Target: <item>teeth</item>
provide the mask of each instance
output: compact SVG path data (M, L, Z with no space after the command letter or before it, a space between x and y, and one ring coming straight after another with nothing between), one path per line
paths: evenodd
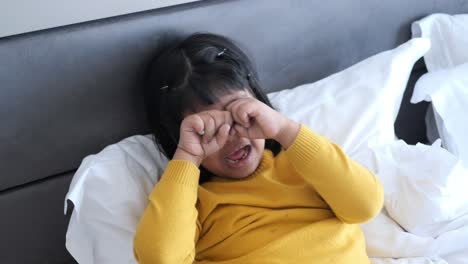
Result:
M236 160L232 160L228 158L225 158L226 161L233 164L239 162L241 160L245 159L249 153L250 152L249 149L246 149L244 152L244 153L240 159ZM240 147L238 150L241 149Z
M227 158L225 159L228 163L232 163L233 164L238 162L240 160L232 160Z
M249 151L250 150L245 150L243 156L240 158L243 159L248 155Z

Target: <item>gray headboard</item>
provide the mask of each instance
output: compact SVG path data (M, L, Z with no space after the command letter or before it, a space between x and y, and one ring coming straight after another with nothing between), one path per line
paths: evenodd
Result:
M175 32L179 34L206 31L227 35L241 43L254 59L263 85L267 91L275 91L314 81L341 70L369 56L384 50L393 48L409 39L411 22L433 12L468 13L468 2L460 0L404 0L384 1L364 0L350 1L216 0L199 2L9 37L0 38L0 213L0 263L73 263L64 246L68 217L63 216L63 199L74 172L85 156L99 151L105 146L135 134L145 134L149 132L144 119L140 89L140 77L145 65L163 40ZM426 104L409 106L408 98L415 80L425 71L423 63L419 63L410 83L397 123L397 135L412 143L425 140L424 115Z

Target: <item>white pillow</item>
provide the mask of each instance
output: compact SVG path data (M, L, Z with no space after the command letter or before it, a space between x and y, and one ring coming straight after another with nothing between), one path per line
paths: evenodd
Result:
M425 63L429 72L444 69L462 64L468 62L468 14L459 15L433 14L413 23L412 26L412 31L413 37L420 37L429 38L431 41L431 48L424 56Z
M74 177L65 200L70 199L75 205L67 232L66 242L67 248L79 263L134 263L132 249L133 236L140 217L147 203L147 198L167 162L156 149L148 137L134 136L108 147L96 155L86 157ZM274 105L285 114L308 125L320 133L327 136L342 145L347 151L352 153L369 142L386 142L394 139L393 125L406 85L408 77L415 61L429 49L429 41L425 39L414 39L390 51L383 52L314 84L304 85L297 88L268 95Z
M147 197L152 190L167 163L167 159L157 150L151 136L136 135L125 139L115 144L108 146L96 155L90 155L85 158L74 176L65 199L65 213L67 209L66 200L73 201L74 206L66 236L66 247L78 263L87 264L116 263L136 263L133 254L133 238L139 219L147 205Z
M319 133L326 136L342 147L347 154L353 156L372 145L379 145L395 141L394 123L396 119L407 83L408 78L415 62L430 48L429 39L415 38L392 50L377 54L351 67L315 83L306 84L290 90L285 90L270 94L269 97L275 107L280 111L287 114L290 118L307 125Z
M424 75L417 81L412 97L411 102L416 103L423 101L427 101L432 102L432 107L435 112L437 125L444 147L462 160L465 167L468 168L468 138L467 134L468 128L467 116L468 112L468 62L455 67L428 73Z

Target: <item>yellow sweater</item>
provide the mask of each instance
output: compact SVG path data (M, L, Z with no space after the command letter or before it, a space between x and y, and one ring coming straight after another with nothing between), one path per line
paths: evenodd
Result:
M383 188L375 176L369 171L346 156L339 147L302 125L301 130L291 146L274 157L270 150L265 150L261 163L255 172L244 180L218 179L199 185L199 169L189 161L171 160L162 176L149 197L149 203L139 223L134 242L134 255L140 264L189 263L221 263L225 264L274 263L370 263L366 254L364 238L359 223L368 221L380 211L383 203Z

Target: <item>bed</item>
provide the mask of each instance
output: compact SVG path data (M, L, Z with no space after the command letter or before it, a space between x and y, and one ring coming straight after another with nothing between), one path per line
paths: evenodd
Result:
M83 23L8 37L0 38L0 160L0 235L0 263L76 263L65 248L65 236L72 207L63 216L63 200L76 170L85 156L98 152L106 146L133 135L150 133L144 119L140 89L142 73L149 58L163 42L175 35L186 35L193 32L206 31L227 35L241 43L254 58L260 78L269 93L315 81L342 70L370 56L395 47L410 39L410 23L432 13L468 13L468 2L455 0L445 1L427 0L379 2L371 1L275 1L206 0L198 2ZM428 142L424 118L429 103L410 104L410 97L415 81L427 71L421 59L413 69L395 125L397 136L411 144Z

